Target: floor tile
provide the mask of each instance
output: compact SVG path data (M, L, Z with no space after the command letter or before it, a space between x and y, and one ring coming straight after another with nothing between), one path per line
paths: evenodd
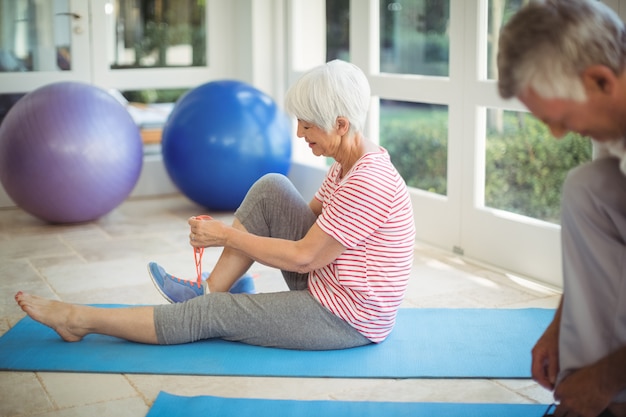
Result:
M26 416L38 414L55 408L35 373L7 372L0 372L0 416L6 417L13 416Z
M39 376L43 385L48 393L53 403L60 409L81 406L113 400L129 398L137 395L137 393L126 378L122 375L118 374L91 374L69 373L41 372Z
M126 399L107 401L90 405L61 409L37 415L37 417L83 417L87 416L110 417L126 417L145 416L150 409L140 397Z

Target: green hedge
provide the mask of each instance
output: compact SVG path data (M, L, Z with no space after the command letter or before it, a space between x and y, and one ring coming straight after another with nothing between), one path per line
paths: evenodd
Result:
M387 103L381 107L380 134L380 144L387 149L395 166L403 177L408 186L444 195L447 193L447 151L448 125L447 111L440 106L426 106L422 107L395 105Z
M568 171L577 165L592 160L592 146L588 139L575 134L569 134L559 140L555 139L544 124L529 114L504 112L504 132L489 131L487 136L486 157L486 177L485 204L490 206L552 222L559 223L560 213L560 200L562 184Z
M591 159L591 144L588 139L571 134L560 140L555 140L543 123L528 114L504 111L502 133L491 129L487 134L485 162L485 205L555 223L559 223L561 187L566 174L572 168ZM446 195L447 159L447 110L441 106L427 107L392 106L381 107L380 142L389 152L393 162L409 186Z

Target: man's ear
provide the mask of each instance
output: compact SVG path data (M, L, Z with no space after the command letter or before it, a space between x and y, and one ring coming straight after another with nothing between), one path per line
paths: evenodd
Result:
M616 91L617 83L617 78L611 69L603 65L592 65L584 70L582 74L582 79L587 93L596 93L612 95Z
M338 134L342 136L346 134L349 131L350 123L348 119L341 116L337 118L336 123L337 130Z

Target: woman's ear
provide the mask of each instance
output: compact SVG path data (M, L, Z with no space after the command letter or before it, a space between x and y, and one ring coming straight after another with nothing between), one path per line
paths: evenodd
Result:
M588 67L583 71L582 76L583 83L588 94L596 93L612 95L616 91L617 83L617 78L611 69L603 65L593 65Z
M336 121L336 123L337 133L341 136L345 135L349 130L350 124L349 120L347 118L343 117L338 117Z

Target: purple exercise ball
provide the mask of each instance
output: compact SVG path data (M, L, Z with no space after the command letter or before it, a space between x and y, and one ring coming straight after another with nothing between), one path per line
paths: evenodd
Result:
M111 211L127 198L138 181L143 161L143 146L139 129L125 107L106 91L88 84L75 82L58 82L41 87L26 95L13 106L0 125L0 180L6 192L16 205L32 215L51 223L75 223L95 220Z

